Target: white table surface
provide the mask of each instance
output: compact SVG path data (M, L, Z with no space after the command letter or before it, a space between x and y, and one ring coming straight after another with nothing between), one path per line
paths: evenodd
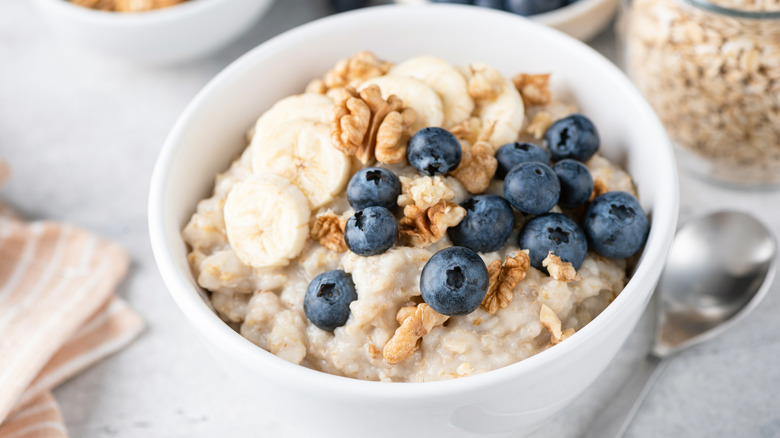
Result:
M326 0L279 0L266 17L245 36L215 56L179 66L162 68L132 66L84 53L53 36L26 1L0 0L0 157L9 161L15 174L2 190L2 197L29 218L49 218L73 223L120 242L133 256L133 268L119 293L142 313L149 327L132 346L60 386L55 392L72 437L132 437L145 436L190 437L234 436L301 437L291 428L267 413L225 375L195 338L194 333L168 295L155 266L147 236L146 207L148 184L156 156L170 127L189 100L217 72L250 48L285 30L329 13ZM780 437L780 286L776 283L762 305L729 333L678 356L661 377L629 431L629 437ZM578 437L592 422L595 416L610 400L646 351L651 325L647 314L611 366L586 393L533 437ZM780 234L780 192L738 192L710 186L683 174L681 219L726 207L752 211ZM614 34L608 30L591 44L614 60Z

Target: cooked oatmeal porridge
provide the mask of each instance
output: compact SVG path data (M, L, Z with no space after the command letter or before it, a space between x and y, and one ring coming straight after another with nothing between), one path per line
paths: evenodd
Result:
M592 124L571 105L556 100L549 90L549 75L518 74L511 81L484 63L457 68L438 58L423 56L393 64L363 52L340 62L321 79L313 80L302 94L282 99L259 118L250 132L248 149L216 180L213 196L201 201L182 234L191 250L187 258L199 285L210 292L211 302L220 317L253 343L290 362L332 374L367 380L420 382L455 378L496 369L532 356L564 340L597 316L622 290L627 280L627 256L639 250L647 233L646 217L636 203L634 183L626 172L597 153L598 137ZM625 243L615 251L603 235L598 220L625 219L626 210L645 221L641 241ZM543 151L546 163L520 158ZM536 186L546 174L550 183Z

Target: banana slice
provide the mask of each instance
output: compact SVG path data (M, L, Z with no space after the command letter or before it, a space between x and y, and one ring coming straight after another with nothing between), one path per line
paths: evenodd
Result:
M442 102L443 112L443 126L450 127L458 124L470 117L474 109L475 104L468 91L468 85L464 76L445 60L431 56L418 56L407 60L393 67L388 74L393 75L410 77L421 81L433 89L439 96Z
M383 98L387 99L390 95L395 95L402 99L405 106L413 108L417 114L417 118L412 128L413 132L428 126L442 126L443 120L443 109L441 99L433 89L421 81L410 77L390 75L385 75L367 81L360 85L358 92L371 85L376 85L380 88Z
M280 176L268 173L252 175L232 188L227 197L224 209L224 216L228 241L240 260L247 265L257 268L287 265L290 260L298 256L303 248L309 233L310 212L306 198L303 193L288 180Z
M296 120L278 125L256 134L251 145L253 149L252 166L255 173L272 173L282 176L290 181L302 191L308 201L310 209L315 209L333 200L335 196L342 192L350 176L351 163L348 157L332 146L330 136L330 125L309 120Z
M513 84L493 68L481 63L473 63L467 68L461 70L469 81L476 74L485 74L491 78L500 77L501 83L497 84L501 90L497 96L489 98L475 100L476 104L475 115L481 119L483 127L494 125L493 133L488 141L496 149L504 144L516 141L524 121L524 106L521 96Z
M334 105L333 99L325 95L310 93L305 93L285 98L277 102L258 119L255 125L255 135L263 132L283 123L296 120L309 120L324 123L328 123L329 119L329 115Z

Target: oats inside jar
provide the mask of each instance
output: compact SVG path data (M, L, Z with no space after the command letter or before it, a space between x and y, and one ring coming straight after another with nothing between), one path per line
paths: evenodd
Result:
M321 79L312 80L304 93L282 99L258 118L245 151L216 181L213 196L202 200L182 233L189 248L188 261L199 285L210 292L211 302L220 317L256 345L291 362L328 373L365 380L419 382L456 378L489 371L524 359L564 341L601 313L627 283L628 257L639 251L647 233L647 219L636 200L635 184L625 171L599 154L597 128L571 104L556 100L548 73L523 72L512 81L485 63L457 66L432 56L416 57L393 64L365 51L339 63ZM564 209L557 205L559 197L582 199L576 206ZM558 163L580 160L565 167L581 173L563 172ZM625 237L624 228L644 237L639 240ZM591 238L602 255L587 246Z

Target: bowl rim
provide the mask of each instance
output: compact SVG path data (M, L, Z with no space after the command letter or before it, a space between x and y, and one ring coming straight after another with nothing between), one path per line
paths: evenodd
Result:
M607 308L566 342L515 363L490 371L458 379L428 382L386 382L368 381L333 375L288 362L253 344L223 322L202 300L197 290L189 285L188 274L178 269L176 260L166 241L163 193L179 142L189 122L202 103L269 53L287 45L310 39L324 32L336 31L349 22L364 20L393 20L393 14L404 14L407 8L397 5L378 6L325 17L284 32L249 51L217 74L190 102L178 119L165 142L156 162L149 190L148 225L155 260L167 288L182 311L204 337L219 341L220 347L231 351L235 356L268 372L279 372L280 379L290 379L295 385L323 391L332 391L365 399L402 400L410 397L423 398L444 397L501 385L504 381L526 375L565 355L579 346L578 340L594 336L598 329L608 321L617 318L647 281L653 284L658 280L675 232L678 213L678 177L671 144L659 119L639 92L616 66L589 46L563 33L522 17L484 8L477 12L471 6L438 4L418 6L417 13L453 14L463 17L475 14L492 15L495 19L531 27L542 38L552 40L559 44L580 47L576 49L587 52L600 69L611 72L617 92L628 94L651 132L657 132L664 143L658 146L657 153L663 166L658 166L655 184L656 203L653 207L650 233L639 264L630 280L621 293Z
M126 27L167 22L180 19L184 20L193 15L207 13L225 2L233 1L235 0L192 0L168 7L147 11L131 13L125 13L99 10L77 5L68 0L36 0L40 6L52 8L71 19L86 23Z

